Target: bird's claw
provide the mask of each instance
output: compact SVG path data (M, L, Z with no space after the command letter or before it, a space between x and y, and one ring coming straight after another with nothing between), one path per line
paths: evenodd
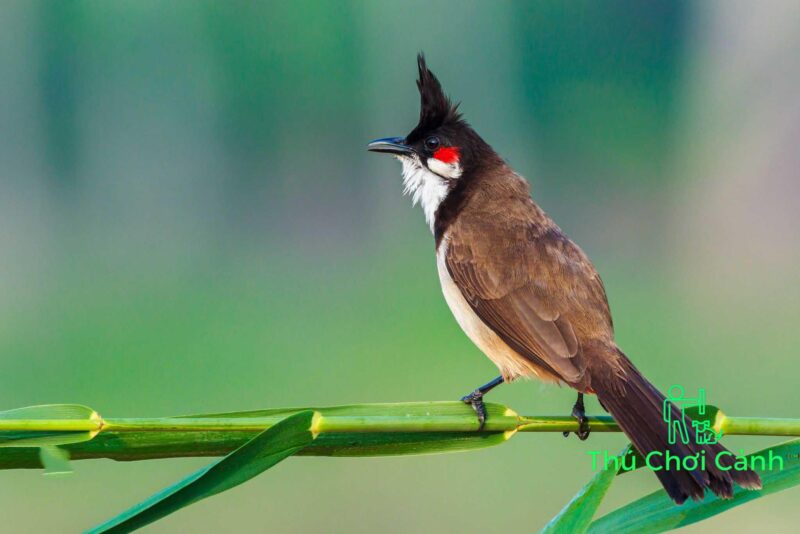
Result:
M576 406L577 407L573 408L572 415L579 423L579 430L575 433L579 440L584 441L589 437L590 433L589 423L584 411Z
M485 405L483 401L483 393L479 390L477 390L461 398L461 401L467 404L471 405L477 416L479 424L478 431L482 431L484 428L487 416Z
M572 415L577 421L579 425L579 430L575 433L579 440L584 441L590 436L590 429L588 419L585 414L585 408L583 402L583 400L580 396L578 400L575 404L572 411ZM568 437L571 432L563 432L563 437Z

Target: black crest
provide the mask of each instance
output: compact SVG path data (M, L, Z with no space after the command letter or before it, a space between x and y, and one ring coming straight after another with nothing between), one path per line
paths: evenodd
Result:
M417 57L419 73L417 84L420 94L421 102L419 123L409 135L408 139L412 139L424 132L428 132L437 128L448 122L455 122L460 121L461 117L457 110L458 104L454 105L443 91L440 83L434 74L427 67L424 55L420 53Z

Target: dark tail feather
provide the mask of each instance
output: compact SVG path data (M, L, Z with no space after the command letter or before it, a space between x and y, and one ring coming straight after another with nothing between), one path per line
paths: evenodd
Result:
M723 470L716 465L716 458L723 467L731 468L736 458L731 454L718 455L728 450L719 444L697 444L695 430L690 421L672 402L668 404L672 420L684 417L690 443L685 444L678 438L675 444L668 444L668 426L664 417L664 396L637 370L624 354L620 353L624 371L624 377L609 373L592 376L592 386L603 406L608 410L639 452L645 457L656 450L662 454L651 455L650 466L663 468L655 472L667 492L676 503L681 504L689 497L695 500L703 500L705 487L721 498L731 498L733 494L733 482L746 489L761 489L761 478L752 470L741 471L733 469ZM665 467L665 458L668 453L681 459L698 454L698 459L705 457L705 465L700 464L696 470L676 469L674 462Z

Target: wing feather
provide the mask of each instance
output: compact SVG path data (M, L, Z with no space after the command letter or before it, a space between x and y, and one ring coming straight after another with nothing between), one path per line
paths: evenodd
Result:
M580 353L579 335L611 335L610 317L602 283L586 255L559 230L542 212L542 223L518 219L505 220L505 227L497 227L483 218L476 224L464 219L457 222L445 241L445 263L452 279L481 320L520 355L571 383L578 382L584 374L585 364L581 358L576 358ZM492 240L487 237L500 235L504 239Z

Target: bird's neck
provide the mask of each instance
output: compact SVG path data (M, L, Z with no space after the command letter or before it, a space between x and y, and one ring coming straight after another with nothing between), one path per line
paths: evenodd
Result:
M454 183L438 207L434 215L433 230L437 249L448 230L469 207L482 199L489 200L495 195L494 189L503 188L503 184L512 176L519 180L517 175L498 157L477 168L473 168Z

